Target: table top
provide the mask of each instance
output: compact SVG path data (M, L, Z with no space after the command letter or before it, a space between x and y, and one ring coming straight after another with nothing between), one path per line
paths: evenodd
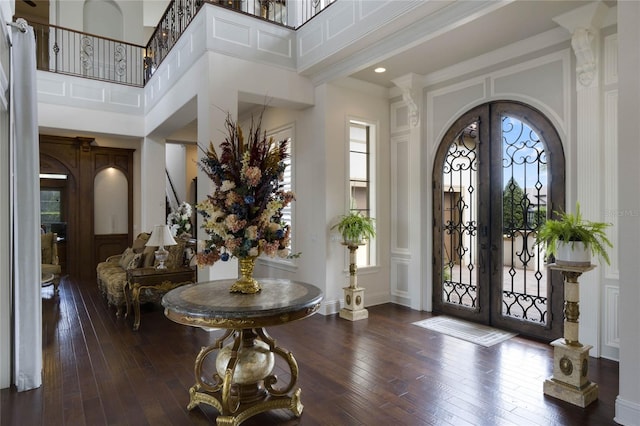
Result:
M175 289L165 294L162 300L166 316L173 321L186 325L202 327L213 327L237 329L272 326L286 323L312 315L319 309L323 296L321 290L310 284L283 279L257 278L263 288L259 293L249 294L231 293L229 289L236 279L204 282L186 285Z

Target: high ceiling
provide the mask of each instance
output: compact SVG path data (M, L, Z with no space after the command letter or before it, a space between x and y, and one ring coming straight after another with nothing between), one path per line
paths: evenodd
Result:
M352 77L387 87L393 87L391 80L411 73L426 75L466 60L552 29L560 28L558 24L554 22L553 18L574 9L594 2L573 0L520 0L511 2L501 2L505 5L497 8L492 12L452 27L446 31L421 43L414 47L401 48L380 57L376 62L354 72ZM387 71L381 74L374 73L373 69L379 66L384 67ZM609 7L614 6L616 2L609 1L604 3Z
M35 21L43 23L49 23L49 0L16 0L15 5L15 15L18 17L22 17L29 21Z

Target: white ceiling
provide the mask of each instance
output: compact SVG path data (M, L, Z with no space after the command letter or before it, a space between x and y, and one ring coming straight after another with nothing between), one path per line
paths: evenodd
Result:
M479 0L420 0L425 2L414 15L405 16L392 23L381 32L371 33L349 49L345 49L318 66L317 70L307 70L312 73L331 75L332 69L341 70L330 78L350 77L388 88L396 87L391 80L411 74L426 76L437 71L445 70L451 66L496 50L547 31L560 28L553 18L593 2L580 0L499 0L475 14L457 21L446 22L442 29L432 33L425 24L424 33L419 32L415 42L396 45L388 42L401 34L408 26L439 17L438 13L449 7ZM16 13L37 14L48 11L49 0L35 0L37 7L31 7L21 0L16 0ZM249 112L257 105L252 99L239 99L239 115ZM184 135L195 133L196 126L195 122L187 124L176 140L191 140ZM603 2L609 9L617 5L617 0L608 0ZM373 68L383 66L388 70L382 74L373 73ZM359 60L358 54L366 50L366 61ZM169 0L158 0L159 4Z
M553 18L574 9L594 2L573 0L519 0L510 2L499 2L505 6L500 7L497 1L496 10L455 26L444 32L414 47L401 48L394 52L387 53L380 57L377 62L363 69L356 70L349 76L387 87L393 87L391 80L412 73L420 75L427 75L435 71L443 69L463 61L558 27ZM372 71L377 66L385 67L387 71L382 74L377 74ZM609 1L605 4L610 7L615 5L616 1Z
M313 80L314 74L331 74L331 68L340 69L342 74L336 77L350 77L388 88L395 87L393 80L411 73L424 76L526 39L550 30L565 31L553 20L562 14L595 2L579 0L496 0L494 6L461 21L449 23L436 34L429 34L426 28L422 43L417 42L410 46L403 45L387 52L382 45L388 46L389 39L400 35L408 26L430 18L428 15L416 13L415 17L404 17L401 21L389 24L396 28L385 28L384 36L373 34L334 56L324 61L308 74ZM247 99L240 99L238 111L239 115L249 112L258 105ZM446 0L436 7L432 6L429 13L440 13L447 5L474 0ZM365 64L355 58L367 48L367 53L363 54L369 61ZM379 75L372 70L378 66L386 67L387 71ZM618 3L614 0L602 2L610 9ZM428 0L434 2L440 0Z

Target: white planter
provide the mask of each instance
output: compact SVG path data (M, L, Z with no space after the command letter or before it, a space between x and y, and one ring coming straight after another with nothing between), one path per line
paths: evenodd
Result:
M556 256L556 264L570 266L589 266L591 263L591 253L582 242L570 242L568 243L558 242Z

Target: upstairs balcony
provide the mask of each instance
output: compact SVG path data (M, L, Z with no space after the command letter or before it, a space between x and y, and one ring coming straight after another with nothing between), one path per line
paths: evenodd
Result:
M209 4L290 29L297 29L336 0L172 0L166 9L147 45L142 46L56 26L32 22L36 36L37 50L37 66L39 70L138 87L142 87L146 84L175 45L204 4Z

